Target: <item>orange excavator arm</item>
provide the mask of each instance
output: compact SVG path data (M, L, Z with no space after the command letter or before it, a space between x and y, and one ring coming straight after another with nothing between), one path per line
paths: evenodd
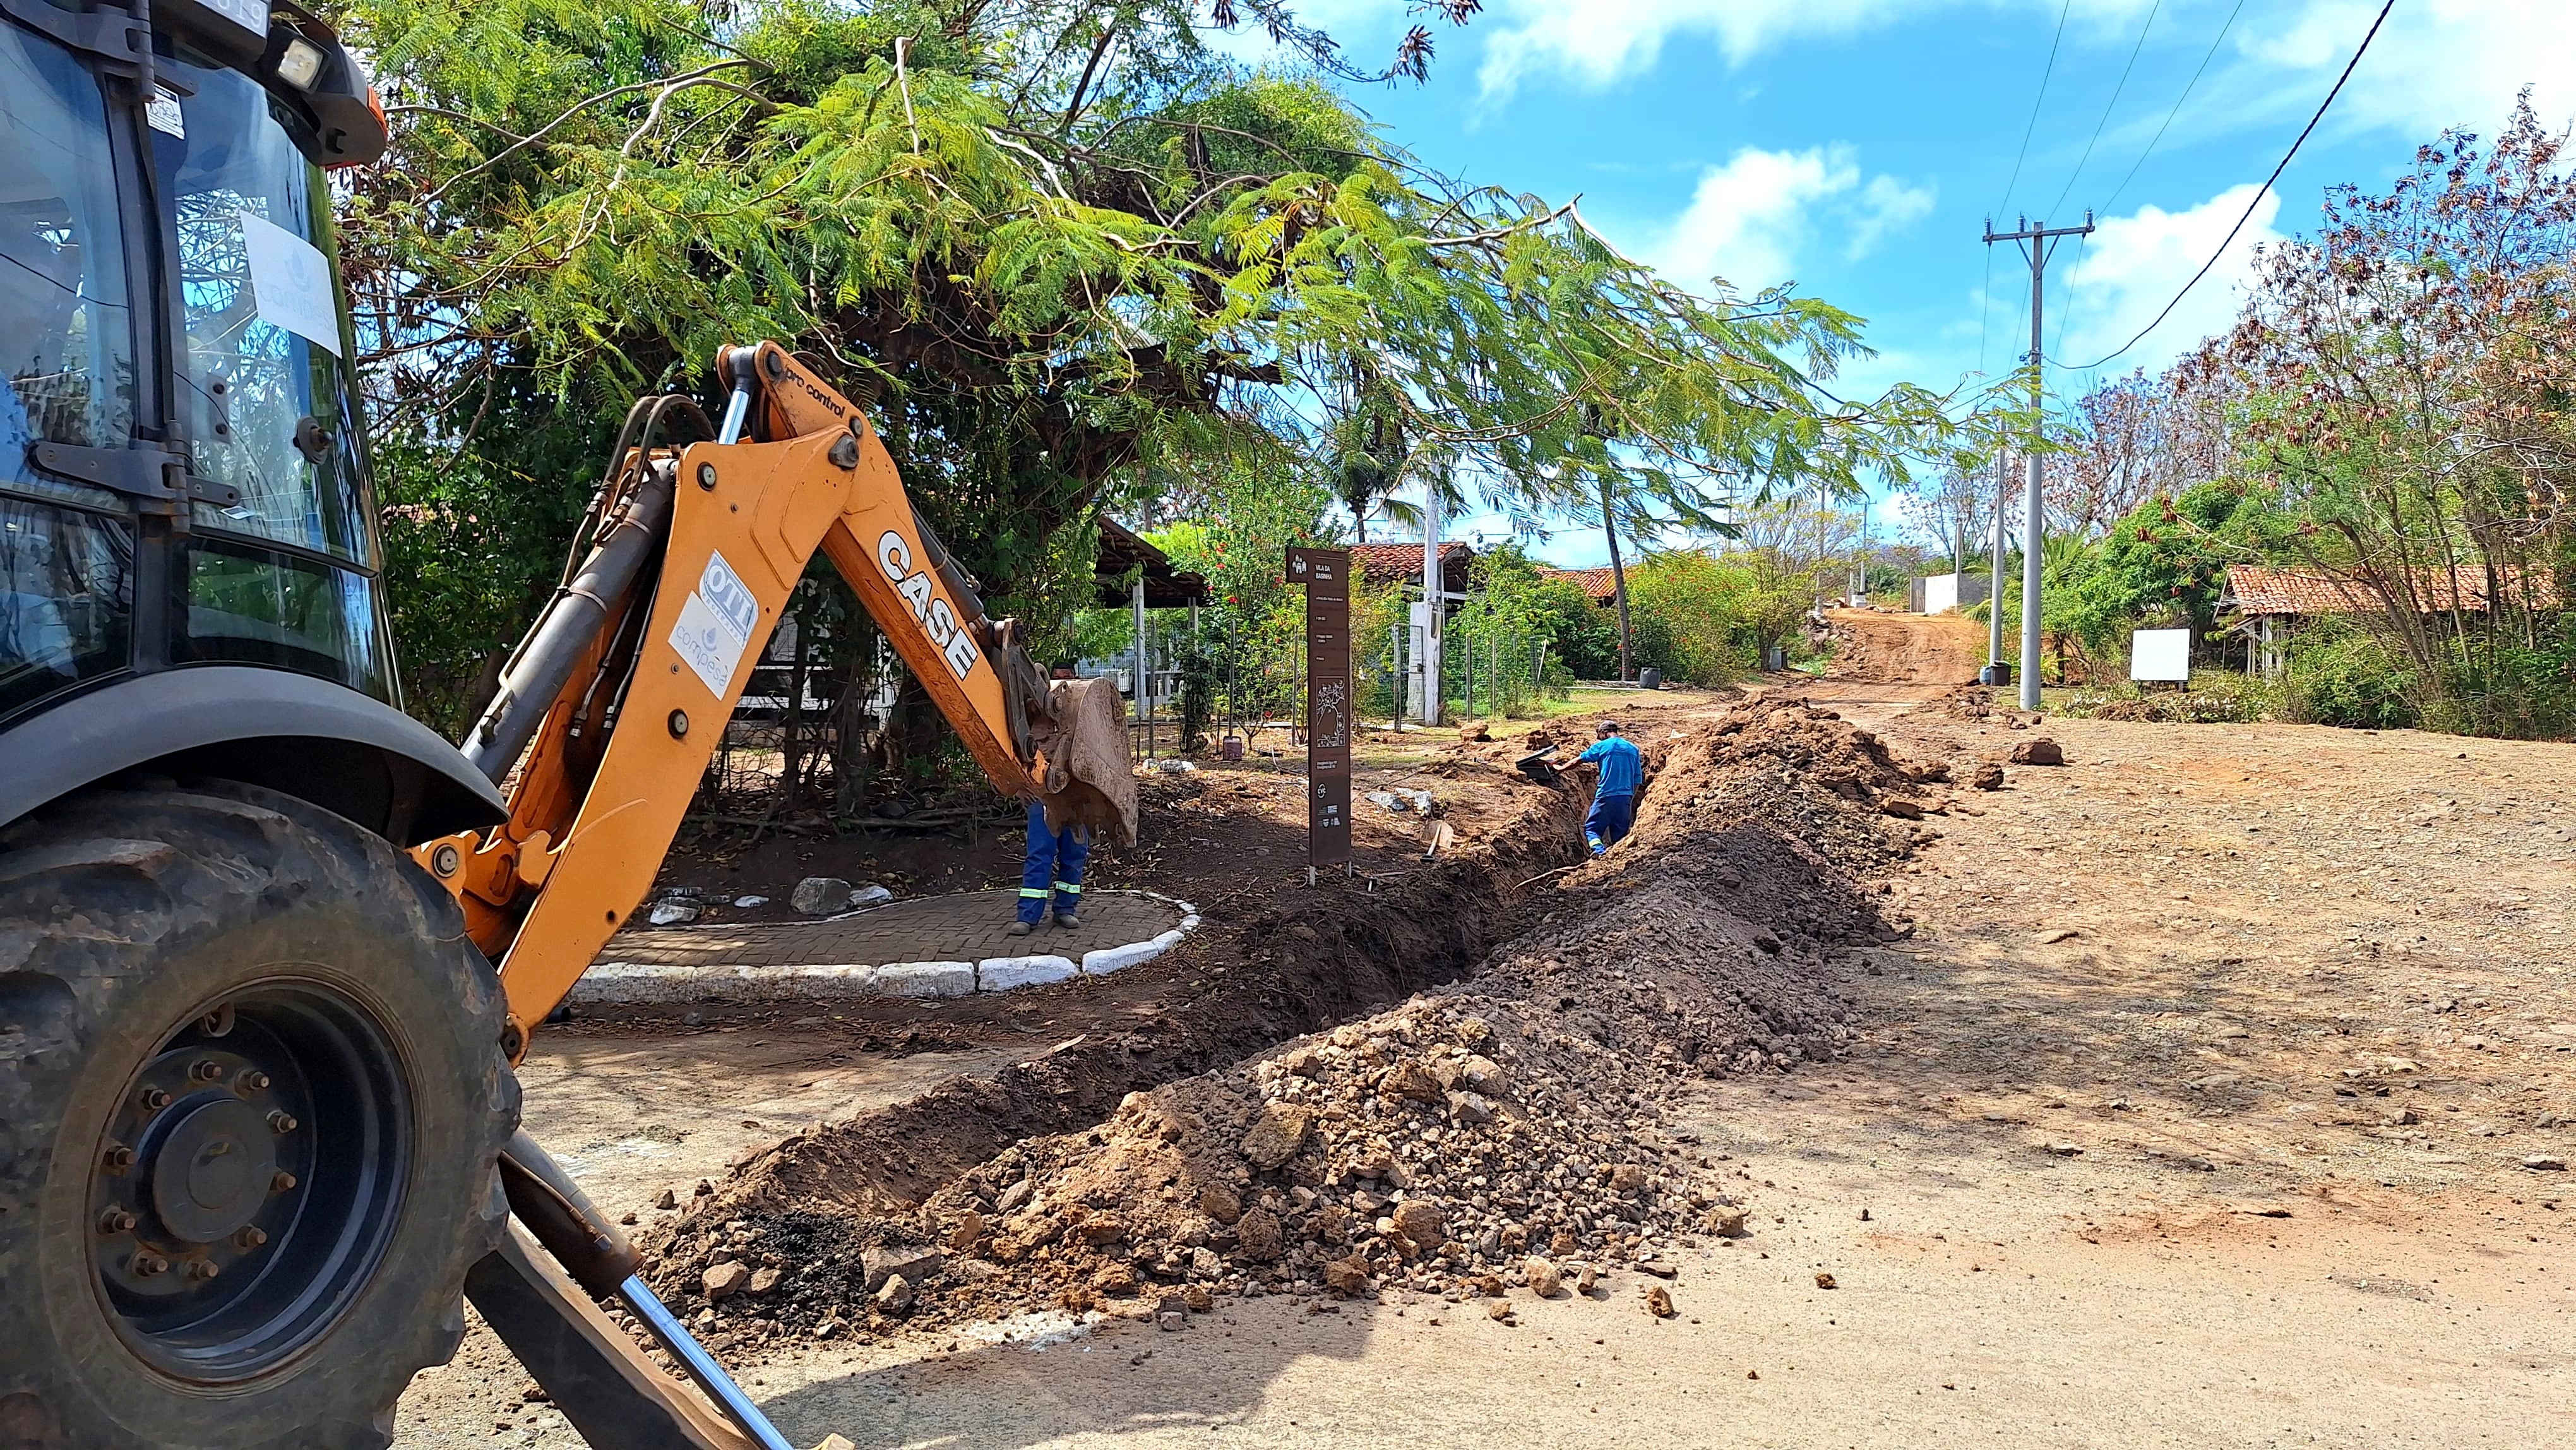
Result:
M772 342L719 355L734 388L723 425L712 428L684 398L639 403L594 505L590 547L505 668L501 691L464 744L466 755L506 788L512 815L502 826L425 843L414 855L461 899L476 943L498 964L512 1014L512 1057L644 899L782 607L820 547L999 790L1036 797L1045 778L1031 739L1032 714L1045 709L1045 684L1009 621L987 620L974 586L915 512L892 460L860 411ZM681 445L656 436L674 420L694 418L704 439Z

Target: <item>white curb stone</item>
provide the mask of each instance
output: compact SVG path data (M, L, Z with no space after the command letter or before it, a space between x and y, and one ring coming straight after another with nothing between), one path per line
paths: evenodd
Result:
M1166 947L1161 936L1152 941L1090 951L1085 954L1082 963L1082 972L1091 975L1105 975L1149 960L1161 954Z
M986 992L1004 991L1019 987L1050 984L1068 980L1080 974L1081 968L1073 961L1061 955L1031 955L983 959L977 966L976 985L978 990Z
M976 989L977 968L974 963L960 961L899 963L878 967L873 974L872 990L879 995L913 998L951 998L972 994Z

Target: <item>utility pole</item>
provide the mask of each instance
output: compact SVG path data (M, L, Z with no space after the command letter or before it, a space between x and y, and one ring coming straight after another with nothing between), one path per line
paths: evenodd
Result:
M1619 630L1619 675L1623 682L1633 679L1628 598L1610 484L1605 475L1600 486L1603 519L1614 585L1614 598Z
M2041 651L2041 460L2037 436L2042 403L2043 319L2043 284L2046 264L2062 237L2087 235L2096 229L2089 209L2082 226L2051 229L2019 217L2014 232L1997 234L1988 220L1984 240L1989 245L2001 240L2014 240L2031 266L2031 345L2027 360L2032 370L2031 384L2035 437L2025 459L2023 600L2020 699L2023 710L2036 711L2040 706L2039 662Z
M1446 598L1441 543L1441 500L1438 482L1425 478L1424 600L1425 612L1422 645L1418 661L1422 688L1418 720L1428 727L1441 723L1443 632Z
M2001 572L2004 566L2005 544L2004 508L2008 495L2009 452L1999 446L1998 452L1994 517L1992 524L1989 606L1989 667L1999 666L2002 662L2002 605Z

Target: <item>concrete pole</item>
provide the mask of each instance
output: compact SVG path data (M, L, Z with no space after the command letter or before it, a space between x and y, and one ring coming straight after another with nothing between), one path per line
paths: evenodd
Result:
M2042 460L2036 448L2025 458L2024 541L2020 701L2022 709L2036 712L2040 707L2042 516L2041 494ZM2047 242L2035 237L2031 243L2031 348L2033 411L2036 419L2043 403L2041 373L2043 353L2042 306Z
M1424 637L1420 660L1422 684L1420 722L1431 727L1441 723L1441 686L1442 628L1445 603L1440 555L1441 505L1437 484L1425 480L1424 595L1426 606Z
M1135 639L1135 676L1134 685L1138 714L1147 723L1146 755L1149 760L1153 753L1152 702L1146 631L1147 623L1145 587L1141 575L1133 586L1132 610Z
M2004 513L2008 490L2009 453L1999 448L1998 455L1995 506L1992 533L1992 549L1990 573L1989 665L2000 664L2002 659L2001 571L2004 565L2005 545Z

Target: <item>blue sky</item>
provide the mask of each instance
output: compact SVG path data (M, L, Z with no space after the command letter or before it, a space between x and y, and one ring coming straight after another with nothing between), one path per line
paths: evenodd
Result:
M1430 83L1356 93L1393 139L1439 170L1559 201L1580 193L1584 216L1620 247L1689 286L1721 274L1747 294L1783 280L1865 316L1878 354L1844 375L1864 393L1901 379L1946 390L1971 373L2007 371L2028 340L2027 268L2010 247L1981 245L1983 222L2024 213L2066 226L2096 207L2099 232L2060 251L2048 279L2048 354L2075 362L2100 357L2142 327L2214 250L2328 90L2380 7L2376 0L1641 0L1494 0L1463 30L1434 25L1440 50ZM2312 229L2323 189L2340 181L2380 186L2447 125L2493 134L2523 86L2552 126L2576 116L2576 0L2401 0L2333 110L2214 271L2161 328L2109 369L2158 368L2233 317L2233 292L2257 244ZM1303 9L1363 59L1385 56L1406 18L1401 0L1326 0ZM1597 530L1568 529L1540 551L1570 566L1607 561ZM1901 501L1875 503L1873 529L1904 527ZM1479 515L1461 529L1503 533L1501 519ZM2085 375L2052 376L2057 391L2081 393Z

